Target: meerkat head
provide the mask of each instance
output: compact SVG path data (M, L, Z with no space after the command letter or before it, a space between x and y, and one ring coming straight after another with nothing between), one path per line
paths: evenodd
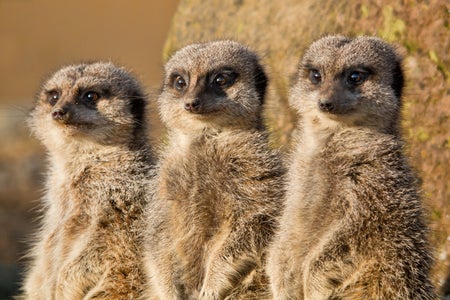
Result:
M392 46L378 38L362 36L351 39L341 36L327 36L313 43L307 50L300 64L297 83L292 89L290 103L304 117L325 123L330 120L350 126L365 126L374 127L382 131L391 131L396 129L398 123L402 92L404 81L401 65L401 59Z
M89 64L71 65L58 70L44 84L42 89L38 95L36 104L29 121L30 126L35 135L49 147L66 144L70 142L79 141L105 145L127 143L143 130L145 122L145 108L146 102L145 97L137 81L125 69L117 67L110 63L97 62Z
M229 41L216 41L207 43L189 45L175 53L165 66L165 78L162 92L159 100L161 117L168 127L186 132L208 128L252 128L260 126L262 106L264 99L268 80L256 54L237 42Z

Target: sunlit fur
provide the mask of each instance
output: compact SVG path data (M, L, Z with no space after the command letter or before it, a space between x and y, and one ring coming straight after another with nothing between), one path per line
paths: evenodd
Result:
M427 240L427 233L417 181L403 153L403 144L399 135L399 125L403 79L401 60L393 47L378 38L370 37L347 38L340 36L327 36L313 43L306 52L300 64L297 81L291 91L290 104L300 115L296 149L292 154L289 173L286 208L281 219L280 230L271 247L267 271L270 277L274 299L436 299L435 293L429 278L432 257ZM348 85L349 76L354 70L368 71L367 78L356 85ZM310 70L317 70L321 75L321 81L315 84ZM332 103L328 111L321 108L320 103Z
M141 296L144 283L141 255L142 251L142 214L147 201L145 192L151 172L152 159L146 136L145 111L146 100L138 83L126 70L107 63L97 63L66 66L51 76L43 86L29 120L29 124L33 134L47 147L49 166L42 206L42 223L33 247L29 252L30 264L25 276L23 299L135 299ZM100 96L95 102L87 103L82 96L90 90ZM59 100L52 104L49 94L59 91ZM58 110L66 112L62 118L54 118Z
M161 117L168 128L168 143L163 149L156 186L155 197L147 218L150 223L148 234L147 269L152 276L150 280L160 299L262 299L269 297L267 279L264 273L265 250L277 226L276 218L282 209L283 189L282 179L284 171L279 154L268 147L267 133L262 129L261 114L267 80L255 54L237 42L227 41L217 41L208 43L190 45L178 51L166 65L164 86L159 101ZM232 84L224 88L214 88L211 82L216 75L226 71L235 72L237 76ZM188 85L182 92L176 89L173 82L173 74L182 74ZM199 100L196 112L188 111L184 105L192 103L195 99Z

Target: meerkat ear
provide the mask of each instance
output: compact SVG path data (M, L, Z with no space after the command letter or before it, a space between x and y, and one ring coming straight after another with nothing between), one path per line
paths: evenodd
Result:
M401 63L400 61L397 61L392 71L393 77L392 83L391 86L394 91L395 96L400 99L402 96L403 89L404 85L404 76L402 68Z
M254 75L255 84L259 99L260 99L261 104L264 104L265 96L268 83L268 77L267 77L265 72L262 67L259 63L257 63L255 68Z
M136 121L136 125L139 129L140 128L144 122L146 106L146 100L145 96L141 93L137 91L136 91L131 94L131 95L130 99L129 99L131 107L131 113Z

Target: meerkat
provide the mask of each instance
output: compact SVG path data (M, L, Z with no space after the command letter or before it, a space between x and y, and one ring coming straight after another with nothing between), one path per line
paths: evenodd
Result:
M296 148L293 152L288 177L286 206L280 221L280 229L269 250L267 268L274 299L436 299L435 292L429 278L432 257L427 240L427 229L416 179L404 155L399 126L402 92L404 80L400 57L393 47L377 37L359 37L327 36L313 43L306 52L300 64L296 83L291 90L290 103L300 116Z
M262 299L268 295L268 281L263 268L266 248L277 227L276 217L280 214L282 206L284 169L279 152L268 147L268 135L264 129L261 114L268 80L256 54L237 42L224 40L186 46L174 54L165 66L165 79L159 101L160 116L168 129L168 139L160 160L154 201L147 219L151 221L148 233L147 268L155 275L149 279L161 299Z
M145 278L141 256L143 244L143 213L147 202L146 191L147 181L151 178L153 158L147 138L145 117L146 97L137 80L126 70L111 63L97 62L64 67L53 74L43 86L29 120L32 133L47 147L49 168L43 207L42 224L35 244L30 253L31 261L29 269L25 277L23 299L136 299L142 295Z

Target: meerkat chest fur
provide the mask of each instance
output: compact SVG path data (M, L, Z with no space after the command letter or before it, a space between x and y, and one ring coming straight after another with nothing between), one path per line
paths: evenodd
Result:
M280 213L281 202L275 200L281 199L283 191L281 179L284 172L279 155L267 149L267 135L259 131L233 130L203 134L193 137L181 152L177 143L171 145L161 163L158 197L169 203L172 216L172 233L182 270L199 275L185 280L186 286L198 286L215 252L229 244L236 243L233 232L247 223L251 224L256 218L267 218L266 230L270 233L275 224L271 218ZM256 237L248 236L249 242L266 244L271 235L260 237L255 232Z
M70 228L74 239L77 235L84 239L86 234L94 234L102 224L124 229L133 227L132 219L138 217L145 204L145 199L142 192L146 180L145 175L149 165L140 153L125 151L121 149L101 149L79 152L75 155L66 154L62 157L56 155L52 155L50 174L47 188L50 194L49 213L53 215L49 219L54 224L56 219L66 228Z
M63 154L66 159L53 155L51 162L51 171L50 175L51 183L48 188L59 187L69 192L65 196L78 197L87 203L86 209L94 211L96 206L100 206L104 208L112 203L108 203L109 195L124 193L123 197L128 197L125 189L118 189L123 182L128 180L125 176L121 177L120 173L127 175L137 172L134 177L139 177L140 173L144 173L147 168L144 163L145 159L137 153L130 152L120 148L112 147L109 149L91 149L87 151L78 150L74 153ZM138 168L143 167L142 172ZM128 188L133 189L133 185Z
M237 181L230 181L230 174L239 162L239 156L234 156L227 147L232 147L234 137L229 133L222 133L203 134L196 136L183 136L170 146L161 169L161 177L160 192L170 199L173 206L181 214L187 214L183 222L191 223L202 222L205 230L212 231L206 235L213 235L232 215L237 203L231 202L232 198L226 195L239 188ZM164 185L170 181L170 186Z
M299 127L296 139L298 144L291 154L290 172L288 174L288 182L290 193L287 195L295 195L307 193L324 189L326 185L326 181L322 180L316 180L315 178L322 178L322 173L327 173L329 170L323 171L322 153L327 146L330 139L336 132L343 129L343 125L314 113L303 116ZM287 200L291 206L308 206L312 204L308 202L298 201L295 196L291 197L287 196ZM297 211L302 211L301 207L298 207Z

